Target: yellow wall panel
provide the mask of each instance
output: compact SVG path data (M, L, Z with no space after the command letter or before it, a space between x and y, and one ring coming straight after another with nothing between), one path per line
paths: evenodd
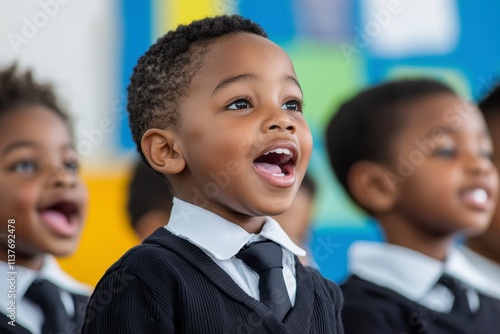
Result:
M157 22L155 25L157 28L157 35L162 35L168 31L176 28L180 24L187 24L194 20L201 19L208 16L213 16L218 14L222 14L222 6L225 0L184 0L180 1L168 0L158 0L154 2L152 7L155 13L154 17Z

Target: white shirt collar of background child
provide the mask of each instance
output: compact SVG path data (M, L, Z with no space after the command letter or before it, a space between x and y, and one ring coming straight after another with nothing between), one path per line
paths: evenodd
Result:
M16 291L16 297L21 298L26 292L29 287L36 278L43 278L48 280L55 284L64 290L73 293L84 295L90 295L91 289L90 287L76 280L61 269L55 257L47 254L44 259L44 262L40 271L39 272L16 264L15 266L15 270L10 270L7 262L0 261L0 272L7 273L14 271ZM7 280L0 280L0 290L3 296L7 296L7 292L9 288ZM0 304L6 300L6 298L0 298Z
M64 271L62 269L56 259L56 258L51 255L47 255L45 258L44 264L41 270L40 270L38 278L44 278L50 281L55 284L62 289L66 291L71 293L78 294L86 296L90 295L92 288L88 285L81 283Z
M385 243L359 241L352 244L349 250L349 269L351 273L378 285L392 290L397 292L413 301L417 301L424 297L432 288L440 277L443 270L443 266L441 262L409 249L402 247Z
M457 251L466 259L469 264L474 264L475 268L470 270L467 274L471 276L469 280L473 280L478 287L477 289L488 295L498 298L500 298L500 265L490 260L468 248L462 245Z
M418 302L428 294L435 285L441 275L445 272L455 277L471 287L486 294L491 295L482 285L482 281L477 269L455 248L450 249L447 261L443 264L442 262L410 249L385 243L360 241L354 243L349 250L349 269L351 273L378 285L397 292L411 300Z
M276 221L270 217L266 217L266 221L261 231L258 235L248 233L242 228L234 224L214 213L196 205L174 198L173 205L169 222L166 228L175 234L184 238L211 254L215 258L221 260L226 260L237 254L240 249L249 242L257 241L264 238L274 241L297 256L303 256L307 253L295 244L294 244Z
M41 270L37 271L17 265L15 265L15 290L16 312L16 322L33 333L40 333L40 329L43 322L43 316L40 310L30 302L23 298L28 288L36 278L45 278L63 289L61 292L61 297L66 310L71 317L75 312L73 300L69 292L84 295L89 295L91 290L90 287L79 282L62 270L57 261L52 255L46 255ZM14 300L8 296L10 282L6 279L0 280L0 294L5 297L0 298L0 313L7 314L10 301ZM0 261L0 271L4 273L11 272L6 262Z

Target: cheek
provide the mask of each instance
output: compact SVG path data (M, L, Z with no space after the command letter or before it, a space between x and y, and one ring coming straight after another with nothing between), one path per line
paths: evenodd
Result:
M18 216L26 216L33 212L36 207L36 202L38 197L39 191L35 184L28 183L24 183L20 184L7 184L1 187L0 188L0 198L2 198L2 216L8 216L15 219Z
M82 204L85 208L87 208L89 200L89 192L87 187L80 178L79 180L78 178L77 189L78 194L79 192L79 197Z
M451 193L457 192L460 188L463 181L460 173L453 169L447 168L442 168L442 166L434 166L419 166L415 167L415 175L418 175L417 185L422 191L428 195L443 196L450 196Z
M497 209L492 219L489 227L487 232L485 233L489 233L495 237L500 246L500 207L497 207Z
M305 151L308 152L309 157L310 156L312 151L313 142L311 133L309 132L305 134L302 139L302 146L303 146Z
M300 133L299 137L301 145L304 150L312 151L312 146L313 140L311 131L306 122L304 121L303 123L298 125L298 130Z

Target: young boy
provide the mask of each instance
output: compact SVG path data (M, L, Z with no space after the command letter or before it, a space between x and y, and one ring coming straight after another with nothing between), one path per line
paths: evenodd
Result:
M351 275L341 287L346 301L342 314L346 333L495 333L500 327L500 310L498 301L483 295L482 287L469 277L470 267L467 260L452 247L456 233L478 233L487 227L495 208L498 188L498 175L491 161L492 144L484 121L478 109L461 100L447 85L428 79L414 79L386 83L367 89L342 105L329 124L327 131L327 145L331 163L336 176L353 200L378 220L385 234L386 244L359 242L351 247L349 260Z
M74 148L68 116L61 109L51 88L33 81L31 72L19 73L14 66L0 71L0 224L1 228L0 243L0 269L2 276L0 283L0 333L79 333L90 289L66 274L58 265L54 256L66 256L72 253L78 245L86 213L87 191L78 175L78 157Z
M478 280L482 286L486 289L493 295L500 299L500 207L497 202L497 209L492 219L488 229L480 235L470 238L466 241L466 247L462 249L463 253L475 266L481 274ZM493 159L493 163L498 170L500 170L500 154L497 153L500 151L500 86L497 86L487 97L480 102L479 107L483 114L490 132L495 152Z
M141 245L131 250L110 268L98 284L90 300L82 333L343 333L340 317L341 293L335 284L321 277L317 270L303 267L296 258L305 252L294 244L276 222L267 216L281 214L290 207L307 168L312 146L311 134L302 112L302 92L289 57L280 47L268 40L261 27L239 16L221 16L196 21L168 33L157 41L138 62L129 85L128 107L133 137L148 164L171 185L174 203L167 228L160 228Z

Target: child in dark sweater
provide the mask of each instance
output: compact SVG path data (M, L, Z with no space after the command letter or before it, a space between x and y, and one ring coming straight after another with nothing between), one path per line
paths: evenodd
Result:
M78 246L87 211L88 192L79 174L79 161L72 135L72 126L68 116L61 106L52 87L35 81L31 71L21 71L14 65L0 71L0 269L2 276L0 283L0 333L67 333L74 334L79 333L90 291L89 287L79 282L61 269L55 258L71 255Z
M470 259L479 272L477 280L481 282L482 286L490 292L494 296L500 299L500 206L497 201L497 207L490 224L487 230L479 235L467 239L465 245L462 249L463 254ZM482 112L491 135L494 149L493 163L498 170L500 170L500 86L496 86L479 104L479 107Z
M331 163L338 179L355 202L378 220L385 234L386 243L357 242L350 250L350 277L341 286L345 299L345 305L342 314L346 333L360 334L365 333L397 334L404 333L496 333L500 327L500 310L498 301L488 296L470 275L473 269L468 261L452 246L458 233L476 234L486 229L494 212L498 189L498 175L491 161L492 144L484 119L477 108L463 101L446 85L430 79L409 79L386 83L367 89L342 105L329 124L327 131L327 142Z
M294 244L271 216L281 214L290 207L307 168L312 148L311 134L302 112L302 91L290 59L281 48L269 40L260 26L239 16L220 16L196 21L168 33L157 41L138 62L131 79L128 93L128 108L133 136L144 159L171 187L174 203L168 225L157 230L139 246L131 250L109 269L97 285L88 306L82 333L343 333L340 313L342 298L338 286L322 277L316 270L302 266L296 256L304 256L304 251Z

